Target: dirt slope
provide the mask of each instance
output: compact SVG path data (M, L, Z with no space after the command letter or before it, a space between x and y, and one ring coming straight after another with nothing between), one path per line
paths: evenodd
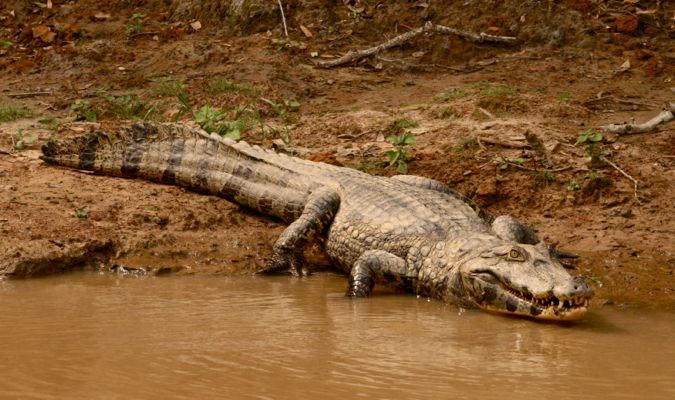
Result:
M595 283L600 303L643 304L675 310L675 231L674 204L675 122L650 133L626 136L605 134L592 150L598 158L613 162L589 162L584 144L575 145L580 131L597 130L603 124L652 118L667 101L675 101L675 8L662 2L585 1L541 2L501 1L445 2L283 1L289 34L286 39L276 2L218 2L53 1L42 8L27 0L0 4L0 233L0 273L11 276L39 275L86 265L107 269L142 268L156 272L203 273L249 273L261 266L282 226L219 199L144 182L106 178L46 166L38 159L40 146L48 139L113 127L134 119L189 120L205 105L227 111L224 116L246 141L282 148L308 158L388 175L397 171L387 165L388 136L408 132L415 137L407 172L439 179L466 194L491 213L509 213L538 228L542 237L582 256L576 269ZM422 25L427 21L476 32L518 37L516 46L469 42L451 35L426 35L374 57L332 69L316 68L314 61L334 58L353 48L366 48ZM524 138L527 131L541 139L547 154L543 159ZM326 264L317 250L310 252L312 262ZM182 106L177 95L191 103L193 115Z

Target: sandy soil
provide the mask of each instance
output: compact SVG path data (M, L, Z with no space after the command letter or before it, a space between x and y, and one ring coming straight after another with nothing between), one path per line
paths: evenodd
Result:
M182 111L176 93L184 93L195 110L204 105L232 109L248 105L242 113L257 118L242 132L242 139L267 146L278 145L301 156L389 176L397 172L386 163L394 121L404 119L415 123L405 129L416 137L408 172L438 179L454 187L494 214L508 213L536 227L546 240L581 255L576 269L595 283L598 304L643 305L675 311L674 122L646 134L623 136L605 134L597 149L638 183L637 192L632 181L608 163L590 164L583 145L575 145L579 132L611 123L649 119L675 97L675 8L656 2L567 1L538 5L518 1L492 2L422 2L392 1L375 6L367 2L285 1L290 38L285 40L278 9L259 1L243 12L226 2L200 1L182 2L85 1L53 1L51 9L20 1L0 7L0 106L26 107L32 114L0 124L0 275L11 277L35 276L86 266L118 271L142 268L153 273L243 274L261 267L283 226L220 199L141 181L108 178L47 166L38 159L45 140L123 125L126 119L186 120L192 116ZM422 24L427 20L477 32L518 36L516 46L472 43L452 36L427 35L376 57L332 69L317 69L313 61L343 55L348 49L368 47ZM541 159L524 138L526 130L540 137L550 159ZM261 97L281 105L297 101L300 107L283 106L283 116ZM309 254L313 264L327 263L315 248ZM96 121L82 121L85 108L97 112Z

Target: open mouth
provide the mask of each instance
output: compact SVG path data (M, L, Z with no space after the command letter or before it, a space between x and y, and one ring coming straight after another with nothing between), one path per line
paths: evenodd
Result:
M575 310L579 308L588 308L590 297L582 296L573 296L569 298L559 298L552 295L548 296L538 297L529 292L516 290L508 287L500 282L501 288L521 300L527 301L531 304L540 308L558 310L562 312Z
M591 295L577 295L566 297L558 296L548 293L541 295L536 295L526 290L514 289L503 282L490 272L480 272L472 274L480 283L482 290L482 300L481 305L488 310L495 312L532 317L540 319L563 320L575 320L581 318L587 313Z

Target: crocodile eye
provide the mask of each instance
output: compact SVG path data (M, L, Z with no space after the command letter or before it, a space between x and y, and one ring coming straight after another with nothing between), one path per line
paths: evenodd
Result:
M511 249L508 254L507 259L515 261L525 261L525 257L519 250L515 249Z

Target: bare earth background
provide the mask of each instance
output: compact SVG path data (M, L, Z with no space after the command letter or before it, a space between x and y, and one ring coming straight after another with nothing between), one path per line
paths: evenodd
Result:
M416 138L407 172L442 180L494 214L508 213L536 227L546 240L581 255L576 271L591 278L598 292L596 304L642 305L675 311L674 122L650 133L626 136L605 134L598 147L606 157L639 182L635 193L633 182L608 164L591 165L576 141L579 131L631 120L641 122L657 114L666 102L675 100L675 5L664 1L386 1L283 1L289 35L286 39L276 1L53 1L41 3L30 1L1 2L0 17L0 107L11 107L20 118L0 121L0 276L20 277L40 275L86 266L113 270L143 268L153 273L247 274L262 266L283 226L220 199L141 181L107 178L47 166L38 159L40 146L50 138L79 135L94 129L112 129L135 119L178 121L194 119L180 104L177 94L188 100L194 111L205 105L229 111L226 118L241 121L241 139L294 152L303 157L392 176L397 171L387 165L385 152L393 147L385 138L408 130ZM449 35L426 35L375 57L332 69L318 69L313 61L332 59L352 49L370 47L421 25L427 21L477 32L519 37L517 46L472 43ZM528 130L541 138L552 159L546 167L524 140ZM308 253L311 263L327 263L315 248Z

